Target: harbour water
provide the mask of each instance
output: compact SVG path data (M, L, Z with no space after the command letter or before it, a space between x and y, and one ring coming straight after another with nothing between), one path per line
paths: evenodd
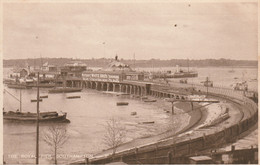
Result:
M80 93L66 94L49 94L48 99L43 99L43 102L40 102L40 111L62 111L68 113L67 118L72 122L67 125L67 130L70 137L68 141L63 148L64 154L75 154L80 155L91 154L106 148L103 143L104 126L110 118L115 118L121 122L127 129L127 136L125 140L128 141L139 137L152 135L158 132L160 127L164 125L168 118L168 115L162 109L155 105L145 103L137 99L129 98L129 96L119 96L101 93L93 90L84 90ZM27 124L4 122L4 151L6 156L13 154L19 155L24 154L35 154L35 133L36 129L35 124ZM36 89L22 90L22 110L27 112L36 112L36 103L31 103L30 100L36 98ZM19 102L15 100L5 92L4 97L4 104L5 110L16 110L19 106ZM41 154L49 154L48 146L40 139L40 150ZM129 102L129 106L117 106L116 103L120 101L125 101ZM11 93L19 97L20 90L6 89ZM42 133L47 129L50 124L45 124L40 126L40 132ZM66 99L66 97L73 95L80 95L81 99ZM146 121L156 121L155 124L149 125L137 124ZM41 90L41 95L46 95L48 90ZM137 116L130 116L133 111L137 112Z
M249 90L256 91L257 91L258 83L258 74L257 70L259 70L255 67L232 67L234 68L228 67L197 67L193 68L189 68L190 70L194 70L198 72L198 77L190 78L188 78L188 83L192 84L198 84L202 85L202 83L201 82L206 80L206 77L208 77L210 81L213 81L214 87L229 88L231 89L231 85L238 82L247 81ZM157 72L170 71L175 72L176 68L177 67L162 67L160 68L138 68L139 71L152 71ZM176 79L171 79L172 81L179 82L180 78ZM185 67L181 68L187 71L189 69Z
M180 115L173 118L165 112L163 107L157 103L146 103L137 98L133 98L129 96L117 96L114 94L110 94L88 89L84 89L81 93L59 94L48 94L48 89L41 89L41 95L50 95L40 103L40 111L59 111L68 112L67 118L72 122L66 125L69 136L69 140L64 145L59 154L71 155L65 159L70 160L76 158L84 157L84 155L90 155L106 148L103 142L104 126L111 117L117 118L127 130L127 136L125 140L129 141L135 138L148 136L157 134L163 130L165 126L169 121L173 120L179 123L186 123L190 116L184 115ZM21 155L35 155L35 149L36 128L35 124L8 123L4 122L4 158L6 162L15 163L34 163L34 158L21 158ZM247 80L249 84L249 89L257 90L257 81L253 80L257 78L257 68L234 68L234 73L229 73L230 68L198 68L199 77L191 80L197 83L204 80L208 75L214 83L220 86L227 87L239 80ZM36 103L31 103L30 99L36 99L36 89L30 89L28 90L22 90L22 111L36 112ZM19 102L5 92L4 95L4 107L6 111L10 110L14 111L19 108ZM51 154L50 148L40 139L40 155ZM18 98L21 90L11 89L5 87L3 87ZM44 132L48 127L48 124L40 125L40 136L41 138ZM124 101L129 102L129 106L115 106L118 101ZM81 99L66 99L66 96L81 95ZM155 124L137 124L145 121L155 121ZM137 112L137 116L130 116L133 111ZM5 77L9 71L4 69ZM169 71L169 68L164 69ZM76 157L69 157L73 155Z

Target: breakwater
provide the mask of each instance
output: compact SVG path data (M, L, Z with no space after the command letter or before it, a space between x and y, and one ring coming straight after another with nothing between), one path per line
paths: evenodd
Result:
M230 127L204 134L185 136L180 137L176 136L172 138L156 142L136 148L130 148L123 151L118 152L114 155L104 155L81 161L74 163L81 163L102 164L115 161L121 161L125 162L129 164L136 164L140 163L144 164L169 163L182 163L183 156L193 155L207 149L213 149L218 147L226 143L232 142L240 135L246 131L251 127L257 123L258 119L258 107L252 100L245 97L243 92L235 91L228 90L219 88L209 88L201 86L197 87L180 84L166 84L146 83L150 85L141 87L139 91L141 92L132 93L141 95L144 94L151 95L155 97L167 98L184 99L186 95L190 93L197 94L206 94L215 97L219 97L226 100L238 105L242 108L244 112L248 112L248 114L243 117L240 122L232 124ZM123 88L119 86L119 92ZM122 92L127 92L130 90L126 90ZM128 81L127 85L131 85ZM140 84L144 84L143 82ZM124 83L120 85L124 85Z

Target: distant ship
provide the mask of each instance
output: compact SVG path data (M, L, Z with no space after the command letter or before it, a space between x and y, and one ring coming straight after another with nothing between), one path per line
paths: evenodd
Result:
M174 73L173 74L173 78L185 78L194 77L198 77L198 73L195 71L189 71L191 70L185 71L181 69L180 69L178 70Z
M166 75L166 78L185 78L198 77L198 72L194 71L190 71L188 66L188 71L185 71L179 68L178 64L177 67L176 72L172 73L169 71L168 72Z

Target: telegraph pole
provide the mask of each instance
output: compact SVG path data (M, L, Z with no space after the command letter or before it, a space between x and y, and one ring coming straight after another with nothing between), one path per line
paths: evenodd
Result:
M36 164L39 164L39 73L38 71L37 82L37 119L36 134Z

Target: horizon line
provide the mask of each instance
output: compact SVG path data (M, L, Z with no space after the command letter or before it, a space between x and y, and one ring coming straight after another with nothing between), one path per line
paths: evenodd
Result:
M221 59L225 60L242 61L258 61L258 59L252 60L254 59L245 60L247 59L237 59L221 58L213 58L197 59L181 58L164 59L157 58L143 59L135 59L123 58L119 58L119 60L145 60L143 61L156 60L164 61L171 60L221 60ZM103 57L99 58L77 58L69 57L71 58L67 57L39 57L37 58L27 58L11 59L6 59L2 58L2 60L28 60L35 59L33 60L40 59L64 59L81 60L85 60L102 59L115 59L113 58L107 58Z

